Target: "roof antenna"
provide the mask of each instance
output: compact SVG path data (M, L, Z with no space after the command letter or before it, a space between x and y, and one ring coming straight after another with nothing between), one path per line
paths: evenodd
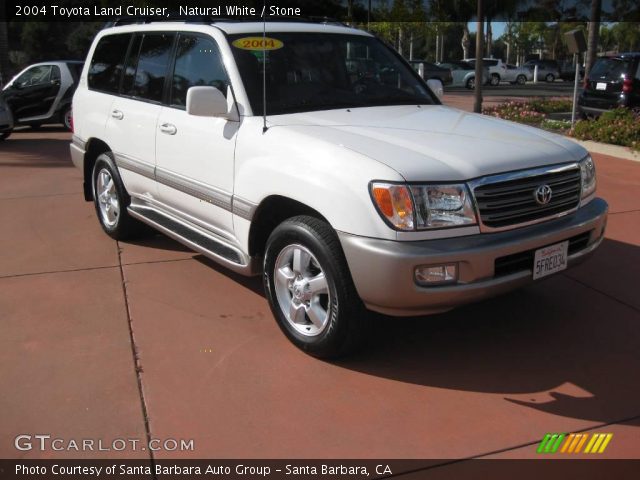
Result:
M266 49L266 0L263 0L263 38L262 47L263 73L263 125L263 135L267 130L268 129L266 121L267 110L266 103L266 70L267 66Z

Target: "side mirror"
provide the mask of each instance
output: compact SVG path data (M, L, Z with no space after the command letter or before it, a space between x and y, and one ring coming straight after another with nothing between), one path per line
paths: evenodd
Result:
M431 91L436 95L439 100L442 100L444 93L443 85L441 81L436 79L429 79L428 81L427 79L427 84Z
M222 92L215 87L207 86L190 87L187 91L186 104L186 110L188 114L196 116L215 117L227 117L228 113L228 107L227 100Z

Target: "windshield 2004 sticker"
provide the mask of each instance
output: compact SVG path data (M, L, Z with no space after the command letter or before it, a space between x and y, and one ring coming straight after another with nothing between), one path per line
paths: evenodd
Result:
M277 39L272 38L268 37L244 37L231 42L234 47L246 50L258 51L267 50L274 50L279 49L283 47L283 42Z

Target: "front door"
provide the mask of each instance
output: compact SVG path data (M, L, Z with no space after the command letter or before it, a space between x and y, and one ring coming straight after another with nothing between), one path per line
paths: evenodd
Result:
M222 118L191 116L185 111L187 91L191 86L214 86L226 94L229 81L216 43L210 36L194 33L181 33L177 40L176 54L169 92L168 105L162 108L157 124L156 147L156 177L158 184L158 196L161 202L177 210L189 220L228 238L233 238L231 206L233 186L233 163L236 137L239 123Z
M5 98L11 109L15 119L19 121L48 114L61 88L61 77L60 68L56 65L38 65L30 68L17 77L12 83L4 92Z

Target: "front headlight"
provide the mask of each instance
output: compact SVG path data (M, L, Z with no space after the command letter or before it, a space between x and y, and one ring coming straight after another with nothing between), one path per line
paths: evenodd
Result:
M371 183L372 196L381 215L395 228L401 230L418 230L447 228L473 225L477 223L471 197L466 184L420 185L413 185L409 186L383 183Z
M587 155L580 163L581 177L582 199L586 198L594 194L596 189L596 174L595 165L591 157Z

